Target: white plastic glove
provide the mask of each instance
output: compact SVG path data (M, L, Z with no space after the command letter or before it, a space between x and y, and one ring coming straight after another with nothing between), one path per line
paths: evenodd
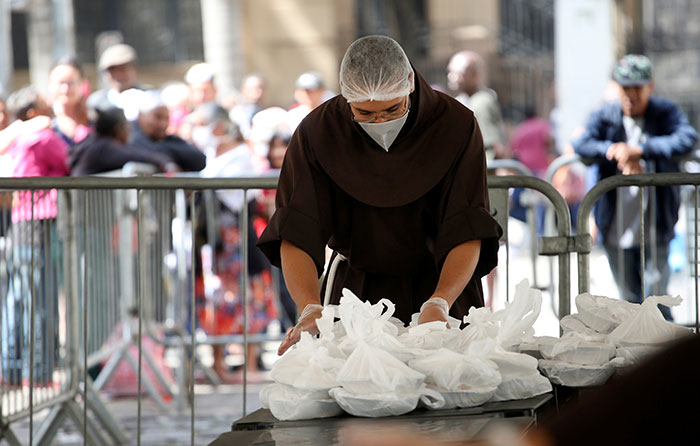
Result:
M301 333L305 331L313 335L319 334L319 330L316 324L316 320L322 316L323 306L318 304L307 304L303 310L296 325L288 330L278 350L278 355L284 354L288 348L300 341Z
M419 324L436 321L443 321L447 323L450 305L446 300L440 297L432 297L421 305L418 323Z

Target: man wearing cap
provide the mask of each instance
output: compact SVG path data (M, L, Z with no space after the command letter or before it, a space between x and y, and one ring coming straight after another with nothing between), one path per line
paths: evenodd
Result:
M90 95L87 101L88 108L93 109L107 109L113 107L124 108L119 94L130 89L137 89L144 90L146 88L137 84L137 73L135 64L137 57L135 49L129 45L125 44L117 44L111 46L104 50L99 59L98 68L103 76L107 84L107 88L96 91Z
M497 263L498 240L502 231L489 212L483 141L473 113L451 97L433 90L411 65L399 43L385 36L366 36L351 43L340 66L340 94L317 107L300 123L290 142L281 171L276 198L276 210L257 244L275 266L281 266L291 295L301 314L298 324L288 332L277 353L283 353L300 338L302 331L318 333L315 320L320 317L323 303L339 304L342 288L348 288L363 300L375 303L386 297L395 304L395 316L407 324L420 311L418 322L448 321L448 313L461 321L471 307L483 307L481 280ZM331 259L330 275L319 289L318 279L324 267L326 244L335 251Z
M316 72L305 72L298 77L295 85L294 98L296 103L289 111L287 118L287 124L293 131L306 116L306 115L325 101L335 95L325 89L323 80L320 74Z
M598 181L619 174L623 175L650 172L679 172L678 157L691 151L697 139L697 134L681 110L670 101L651 96L654 88L651 63L646 56L630 54L619 60L613 70L612 78L618 86L619 101L608 103L591 115L582 135L572 142L576 153L583 157L597 159ZM640 204L639 187L621 188L619 198L623 201L619 203L616 189L606 193L595 205L594 215L612 271L622 297L627 301L640 303L646 295L665 295L670 273L668 262L669 244L674 235L680 204L680 192L678 187L656 187L655 210L649 207L650 190L646 192L643 213ZM646 271L645 280L648 289L641 290L641 215L644 215ZM654 217L656 246L651 250L650 225ZM661 306L662 311L667 319L672 319L668 307ZM618 264L618 251L622 250L623 264ZM653 263L655 271L648 271ZM653 250L656 258L651 260ZM623 268L621 277L618 268Z

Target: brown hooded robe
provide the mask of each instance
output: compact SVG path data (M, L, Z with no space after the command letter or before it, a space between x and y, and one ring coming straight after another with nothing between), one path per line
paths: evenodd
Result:
M374 303L385 297L396 304L395 316L406 323L435 290L443 262L452 248L464 242L478 239L482 240L480 258L472 278L451 308L450 314L461 320L471 306L482 307L484 302L480 279L497 265L498 241L502 231L489 212L484 148L481 135L472 112L451 97L435 91L416 73L415 91L410 95L411 107L407 121L388 152L373 141L353 119L347 102L341 95L329 100L312 111L297 128L289 145L281 172L276 198L276 210L257 244L274 265L280 266L280 241L287 240L307 253L315 262L320 278L325 262L325 245L349 259L340 263L332 288L331 303L338 304L343 287L348 288L361 298Z

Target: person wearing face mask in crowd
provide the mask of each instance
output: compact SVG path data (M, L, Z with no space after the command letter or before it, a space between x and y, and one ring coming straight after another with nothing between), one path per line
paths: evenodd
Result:
M130 141L133 145L148 149L166 155L183 171L200 171L205 167L206 158L203 153L179 137L168 133L170 113L167 107L162 100L158 91L151 90L146 92L134 92L130 100L137 104L139 111L138 118L133 124Z
M471 307L484 306L481 278L497 265L498 240L503 231L489 212L483 139L473 113L451 97L432 89L412 66L399 43L385 36L366 36L351 43L342 60L340 70L340 94L317 107L300 123L290 142L280 174L275 212L257 244L274 265L282 267L286 283L301 314L298 324L288 332L277 353L282 354L299 339L302 332L318 333L315 321L320 316L327 290L329 303L338 305L342 289L346 287L362 299L374 303L387 297L396 305L394 315L406 323L419 311L418 322L447 321L448 314L461 320ZM318 281L324 266L326 244L335 251L330 261L334 277L326 277L321 287Z
M200 212L200 218L213 215L214 219L206 218L198 227L201 231L196 240L197 252L202 252L201 262L197 265L196 284L197 314L200 325L207 333L217 335L243 333L242 271L241 244L241 212L244 205L249 207L248 238L249 280L248 301L249 333L259 333L265 330L270 321L277 319L274 289L268 263L260 251L255 248L257 237L252 225L257 191L249 191L245 202L243 190L217 190L213 208L208 212ZM211 101L199 106L192 114L192 136L199 149L206 153L207 165L199 174L203 177L241 177L254 175L254 170L251 151L245 142L237 125L230 120L227 110ZM214 346L214 369L223 381L240 381L240 376L231 375L225 363L224 346ZM250 379L257 380L257 345L249 344L248 354L251 359L247 364ZM213 249L213 257L207 262L206 256L212 256L202 249L205 239ZM204 282L206 275L217 279ZM216 240L209 240L213 232ZM235 350L240 346L228 346Z

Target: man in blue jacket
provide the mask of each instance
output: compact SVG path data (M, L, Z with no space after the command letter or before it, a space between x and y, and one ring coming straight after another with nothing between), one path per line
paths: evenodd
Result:
M576 153L584 157L597 159L598 181L617 174L633 174L649 172L679 172L679 157L690 152L698 137L681 110L672 102L651 96L654 88L651 63L646 56L629 54L620 59L614 68L612 78L618 84L620 100L607 104L592 114L582 135L572 142ZM656 187L655 209L650 209L649 191L645 190L644 212L642 212L638 187L628 187L608 192L595 204L594 215L613 274L623 298L628 301L641 303L644 295L665 294L670 274L668 262L669 244L674 235L680 204L680 191L678 187ZM644 214L646 271L645 278L646 290L641 290L641 218ZM655 219L655 259L651 259L650 232L651 217ZM666 318L670 320L672 315L667 307L660 307ZM619 264L618 255L621 249L623 264Z

